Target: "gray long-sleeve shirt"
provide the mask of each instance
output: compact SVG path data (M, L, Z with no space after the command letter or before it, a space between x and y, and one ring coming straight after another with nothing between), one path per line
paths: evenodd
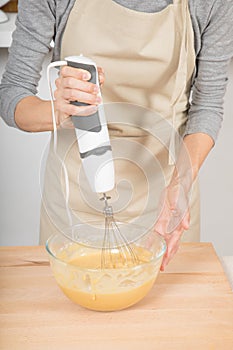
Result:
M223 110L223 102L227 81L227 68L230 60L233 55L233 0L189 0L189 6L194 33L196 58L196 69L192 87L192 102L189 112L185 134L190 134L200 132L210 135L215 142L222 122ZM14 118L14 114L17 103L24 97L36 94L43 60L50 48L50 43L53 38L55 43L53 58L57 61L60 57L61 40L69 14L76 0L19 0L18 13L16 24L16 29L13 35L13 42L9 52L9 57L0 87L0 114L8 125L17 127ZM143 1L139 0L113 0L121 5L136 11L151 12L158 12L170 4L172 0Z

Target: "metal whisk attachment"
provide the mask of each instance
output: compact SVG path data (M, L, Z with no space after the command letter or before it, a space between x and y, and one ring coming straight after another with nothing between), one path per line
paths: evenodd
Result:
M112 206L107 202L111 197L103 193L103 197L99 199L104 201L104 208L103 212L105 217L105 227L101 257L101 268L115 268L130 267L138 264L139 260L135 250L132 245L121 231L117 223L114 218Z

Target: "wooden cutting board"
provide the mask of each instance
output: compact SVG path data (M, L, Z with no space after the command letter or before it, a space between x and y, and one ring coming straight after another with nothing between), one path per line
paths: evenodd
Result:
M233 294L224 272L212 245L208 243L183 243L179 251L164 273L160 274L151 292L138 304L128 309L117 312L95 312L84 309L73 303L65 297L57 286L50 270L47 254L44 247L0 247L0 350L12 350L68 350L72 349L85 350L116 350L158 350L162 349L193 350L233 350Z

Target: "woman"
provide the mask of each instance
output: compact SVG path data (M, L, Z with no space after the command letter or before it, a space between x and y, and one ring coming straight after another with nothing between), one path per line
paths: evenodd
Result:
M1 87L1 105L0 114L8 124L26 131L36 132L53 130L52 123L50 102L42 100L35 96L43 60L49 49L51 39L55 40L54 60L81 53L93 59L99 67L101 84L105 80L102 90L103 102L129 102L157 112L170 122L176 130L181 130L185 146L190 156L192 182L196 179L200 167L215 143L222 119L222 103L227 81L227 66L233 54L233 2L218 0L173 0L148 1L106 0L78 0L62 1L44 0L39 2L22 0L19 3L19 11L12 45ZM168 247L161 269L165 267L177 250L184 230L190 230L185 235L188 240L198 240L199 232L198 196L194 193L191 208L191 225L189 218L189 209L168 235L168 226L176 212L176 186L181 184L186 199L190 188L185 186L186 180L186 172L180 176L173 167L173 173L164 194L163 208L155 229L166 238ZM69 102L77 100L91 104L93 110L101 102L98 96L98 88L89 82L88 73L68 67L63 67L56 82L55 105L57 116L57 124L61 125L69 116L92 112L82 107L73 106ZM46 227L51 224L42 212L42 241L46 240ZM190 91L193 91L191 107L189 105ZM48 168L47 179L53 170ZM133 136L125 134L123 129L123 137ZM182 151L178 162L182 162ZM77 210L82 210L79 202ZM105 79L103 69L106 73Z

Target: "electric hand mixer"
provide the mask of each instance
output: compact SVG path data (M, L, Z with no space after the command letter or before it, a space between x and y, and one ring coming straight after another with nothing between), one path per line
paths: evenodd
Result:
M115 263L112 252L117 249L118 255L121 259L120 263L124 266L135 264L137 264L138 260L136 253L126 238L120 230L118 225L114 219L112 206L108 202L110 198L106 193L114 188L115 179L114 172L114 167L112 155L112 151L103 105L100 105L98 109L94 114L87 116L73 116L71 117L76 133L80 156L85 174L87 178L92 191L98 193L104 194L101 199L104 203L103 213L105 218L105 229L101 257L101 267L114 267ZM54 143L56 149L56 132L57 128L52 95L52 90L50 82L50 68L65 65L88 71L91 75L90 82L99 85L98 73L96 65L91 59L83 56L69 56L63 61L53 62L48 66L47 75L49 83L51 98L54 133ZM75 101L71 103L77 106L88 106L88 104Z

